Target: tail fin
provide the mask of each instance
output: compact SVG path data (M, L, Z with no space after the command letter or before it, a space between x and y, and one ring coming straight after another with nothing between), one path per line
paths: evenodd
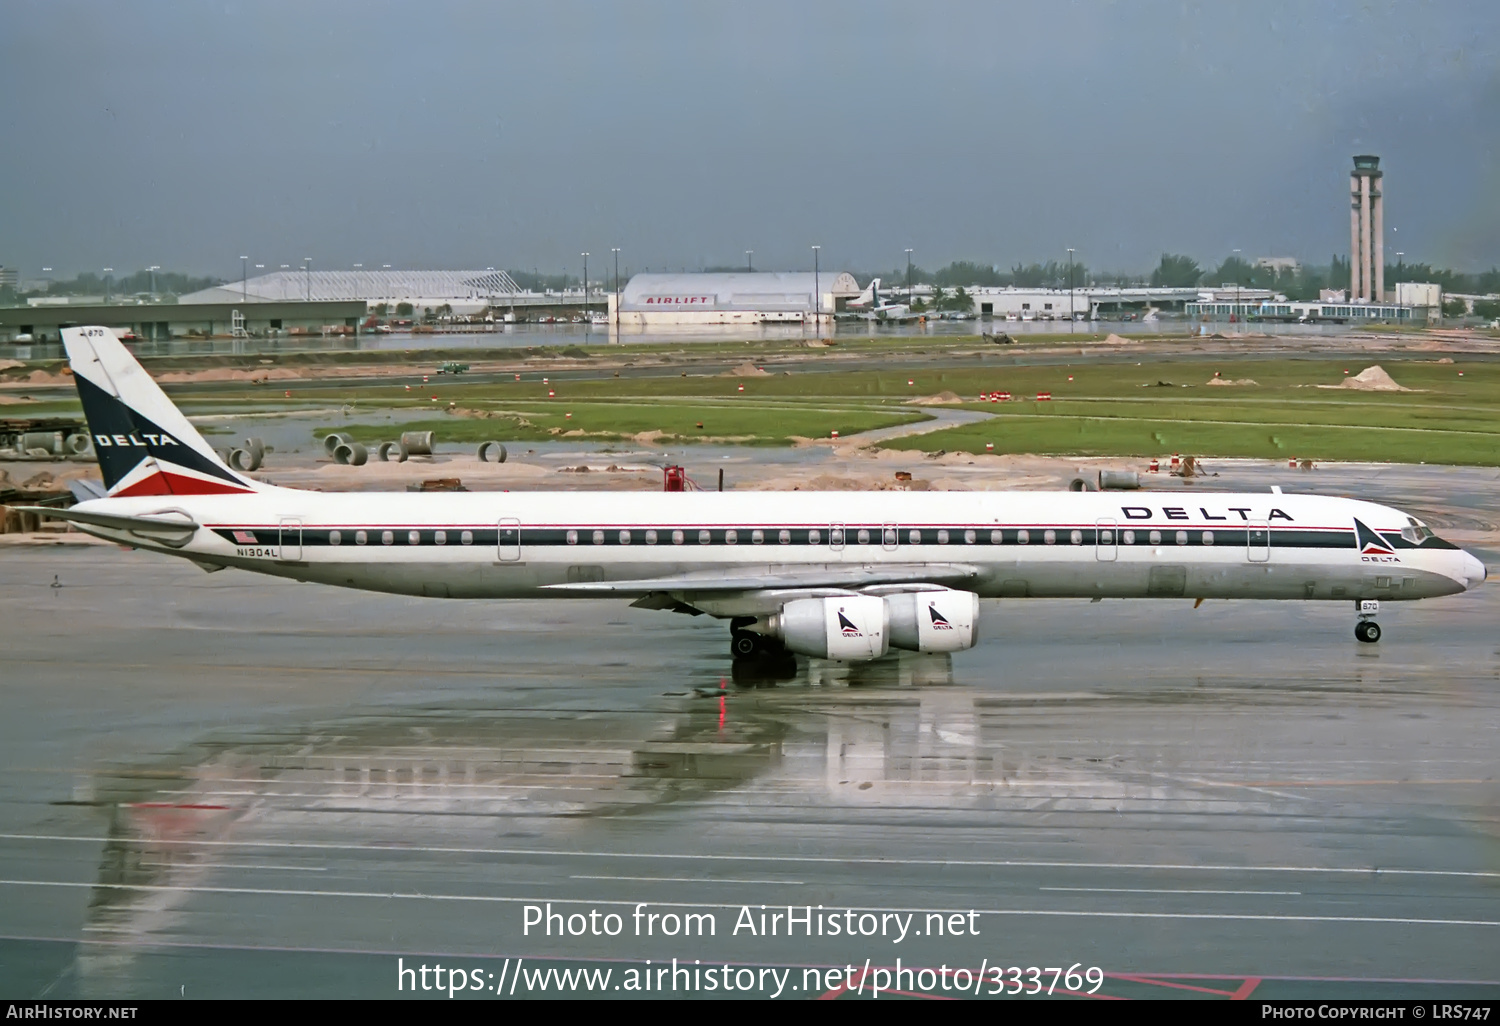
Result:
M63 328L61 333L109 496L216 494L244 493L258 490L258 484L224 466L213 450L109 329L100 327Z

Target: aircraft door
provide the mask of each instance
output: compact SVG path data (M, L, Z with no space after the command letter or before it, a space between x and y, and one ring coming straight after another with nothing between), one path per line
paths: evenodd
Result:
M295 518L281 518L278 543L278 562L300 562L302 558L302 520Z
M1247 559L1252 562L1267 562L1270 558L1270 536L1268 523L1264 521L1251 521L1247 526Z
M882 529L882 546L885 551L895 551L899 543L899 526L892 524L885 524Z
M1114 561L1117 556L1118 532L1115 520L1108 518L1096 520L1096 560L1101 561Z
M843 525L830 525L829 532L829 546L832 551L843 551L845 544L845 529Z
M520 524L518 519L512 518L503 518L497 524L497 559L502 562L511 562L520 560Z

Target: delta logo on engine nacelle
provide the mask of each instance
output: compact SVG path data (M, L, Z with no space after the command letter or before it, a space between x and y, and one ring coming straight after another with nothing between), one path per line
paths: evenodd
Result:
M847 617L841 608L837 613L840 626L841 635L846 638L852 638L863 637L862 633Z
M950 631L954 629L949 621L935 608L935 604L929 603L929 612L931 620L931 625L933 629Z

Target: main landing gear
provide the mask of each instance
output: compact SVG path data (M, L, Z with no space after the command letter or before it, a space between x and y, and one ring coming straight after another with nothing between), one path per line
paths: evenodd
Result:
M1373 618L1378 613L1379 605L1378 600L1360 600L1355 603L1359 618L1355 626L1355 636L1359 642L1372 643L1378 642L1381 636L1381 629Z
M796 657L784 647L778 639L744 629L754 621L752 617L737 618L731 620L730 652L733 658L732 675L737 684L752 686L790 679L796 675Z

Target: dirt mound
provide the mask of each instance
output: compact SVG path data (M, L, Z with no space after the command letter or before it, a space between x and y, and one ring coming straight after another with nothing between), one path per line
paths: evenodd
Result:
M929 406L960 403L964 401L959 395L949 389L934 395L916 398L905 401L907 405Z
M1131 340L1114 333L1110 333L1104 341L1104 344L1115 345L1120 345L1129 344Z
M25 366L22 361L6 359L0 359L0 372L16 367Z
M5 405L33 403L38 401L28 396L13 396L0 394L0 405Z
M762 369L751 362L747 361L727 372L724 376L739 377L762 377L771 376L770 373Z
M221 382L240 381L259 383L274 379L279 380L297 379L301 377L296 371L282 367L254 370L221 368L193 371L166 372L157 376L156 381L170 383Z
M1345 379L1338 387L1369 391L1393 392L1413 390L1397 384L1379 365L1373 365L1358 374Z
M1255 386L1259 383L1253 379L1225 379L1216 377L1207 381L1206 384L1212 386Z

